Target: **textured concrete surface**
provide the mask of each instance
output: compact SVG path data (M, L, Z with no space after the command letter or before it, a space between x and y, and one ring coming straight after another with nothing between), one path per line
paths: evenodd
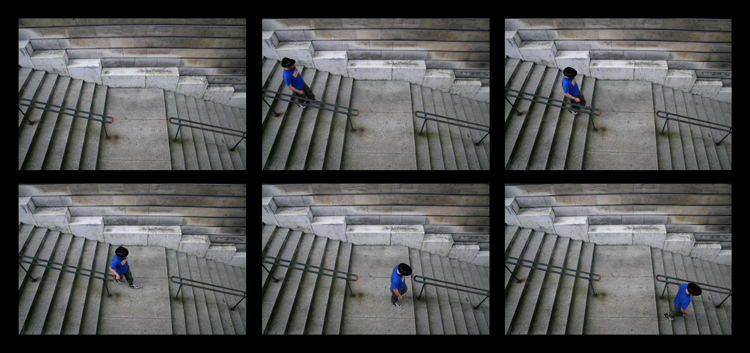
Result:
M408 248L395 246L362 246L356 245L352 249L350 272L359 275L359 280L350 284L356 296L347 298L347 302L344 308L342 330L342 334L416 334L415 319L413 301L413 289L409 285L399 308L391 304L389 292L391 271L400 262L409 263Z
M600 245L595 247L592 268L592 272L601 275L601 280L593 284L598 296L589 295L583 334L659 334L650 247L646 246L610 245Z
M100 145L98 169L121 170L158 170L171 169L171 162L167 129L165 102L162 89L146 88L109 88L107 92L107 101L105 114L113 116L115 120L113 124L108 124L107 128L110 138L104 139Z
M347 131L341 169L372 170L412 170L417 169L413 122L411 107L411 96L409 83L400 81L354 81L351 106L360 110L360 115L351 118L356 131Z
M111 293L110 298L104 293L102 300L98 334L172 334L171 310L168 298L169 296L165 249L163 248L136 246L128 246L129 254L130 269L134 278L134 282L144 287L139 289L130 288L124 279L120 284L111 282L107 284ZM109 254L107 258L107 265L111 261L113 254Z
M598 80L594 94L593 106L603 111L601 116L596 116L594 121L598 131L589 130L584 159L583 169L608 170L654 170L658 168L657 161L657 154L651 86L651 82L607 80Z

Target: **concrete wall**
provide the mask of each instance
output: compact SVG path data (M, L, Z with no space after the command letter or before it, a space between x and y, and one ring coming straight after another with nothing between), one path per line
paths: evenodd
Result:
M66 209L69 214L69 219L74 225L79 217L101 217L105 226L135 226L139 225L160 226L179 226L183 235L207 235L212 244L232 244L244 251L246 240L246 185L210 184L45 184L43 185L19 185L19 200L29 198L34 206L33 212L60 208Z
M590 60L635 60L666 61L670 70L694 70L698 78L721 80L725 86L731 86L731 65L732 38L731 19L548 19L505 19L505 31L514 31L522 43L545 42L553 42L558 52L575 51L588 51Z
M229 19L202 19L198 18L178 19L107 19L85 18L76 19L24 18L19 20L19 40L28 40L35 51L54 50L65 50L69 59L101 59L101 67L177 67L181 76L205 76L211 86L232 86L236 92L246 92L246 22L245 18Z

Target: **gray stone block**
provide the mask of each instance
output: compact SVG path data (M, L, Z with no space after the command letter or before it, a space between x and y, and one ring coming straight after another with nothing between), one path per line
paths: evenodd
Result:
M473 261L474 264L480 266L489 267L490 263L490 252L487 250L480 250L477 254Z
M720 250L719 252L713 260L713 262L720 264L732 266L732 250Z
M505 224L514 225L519 225L519 222L516 216L519 210L518 202L514 198L505 198L505 213L504 220Z
M228 264L230 263L233 257L236 252L236 247L232 245L210 245L207 249L205 256L205 258Z
M482 86L476 93L473 99L478 101L483 102L489 103L490 97L490 87L488 86Z
M431 88L441 90L439 91L449 92L455 80L455 73L451 70L427 69L424 76L422 84L423 86Z
M325 216L323 217L315 217L311 225L314 234L336 240L346 241L346 216Z
M266 224L278 225L278 222L276 221L275 214L277 207L272 197L262 197L262 222Z
M277 60L282 59L278 55L275 48L279 45L279 41L274 31L262 31L262 54L264 57L271 58Z
M634 61L634 80L643 80L663 85L665 81L668 70L667 61L636 60Z
M690 253L690 257L698 258L710 261L713 261L722 249L720 244L712 243L696 243L693 247Z
M714 99L731 104L732 100L732 87L722 87L714 98Z
M101 76L102 70L100 59L71 59L68 64L68 72L71 78L78 79L88 82L93 82L98 84L102 84L102 80Z
M691 90L691 93L701 95L707 97L712 98L716 97L723 86L722 80L707 80L699 79L695 81L695 82Z
M562 70L567 67L571 67L575 69L578 73L586 76L590 75L590 59L588 51L558 51L555 59L556 67Z
M346 229L346 237L348 242L358 245L390 245L390 229L384 225L349 225Z
M191 96L197 98L202 98L208 86L208 79L204 76L181 76L178 81L175 92L181 94Z
M34 68L33 64L31 60L31 55L34 53L33 48L29 40L19 40L19 50L18 65L23 67L30 68Z
M388 227L391 233L390 238L391 245L396 246L406 246L410 248L420 249L425 236L423 225L390 225Z
M479 246L474 244L470 245L454 244L450 250L448 257L471 263L473 263L478 254L480 250Z
M452 238L451 234L425 234L420 250L433 254L437 254L443 256L448 256L452 247L454 242Z
M44 50L40 51L36 51L30 56L34 69L51 72L68 76L67 68L68 60L67 52L64 50Z
M663 223L659 225L634 225L630 226L633 233L633 244L636 245L649 245L648 246L662 249L666 238L666 227Z
M392 80L392 62L389 60L349 60L347 64L347 70L348 76L360 80Z
M223 104L227 104L231 98L234 93L234 88L227 86L208 86L204 93L203 99L212 101L218 103Z
M635 65L633 60L590 60L590 72L592 76L598 79L621 80L633 80L634 78Z
M91 240L105 242L103 234L104 226L103 217L72 217L69 225L70 233L76 236L81 236Z
M554 233L554 222L555 216L552 208L528 208L519 211L516 216L519 222L519 225L523 227L544 231L550 233Z
M589 226L588 233L589 241L596 244L605 245L633 245L633 233L629 226L625 225L593 225Z
M690 92L696 80L696 75L695 71L691 70L668 70L667 75L665 79L664 86L680 90L686 92Z
M554 219L554 225L553 223L554 230L557 235L567 237L576 240L581 240L587 242L589 241L588 234L588 218L585 216L575 216L573 217L558 217Z
M513 58L522 59L521 54L518 48L522 45L522 41L517 31L505 31L504 46L505 57L506 56Z
M557 49L555 43L552 41L535 41L524 43L518 47L522 58L527 61L531 61L548 66L556 67L555 58L557 54Z
M148 246L158 246L175 250L179 250L179 245L182 238L182 234L180 226L148 226Z
M665 239L663 250L667 251L676 252L689 257L695 243L695 239L693 233L668 233Z
M450 93L459 95L465 97L470 98L474 97L481 87L481 80L455 80L452 85L450 89Z
M19 207L18 214L19 222L22 223L32 225L36 225L36 222L33 217L33 214L36 209L36 207L31 197L19 197Z
M33 219L35 220L38 227L46 228L66 233L70 233L69 227L70 217L70 213L67 207L49 207L47 208L37 208L33 215Z
M179 246L179 251L192 255L203 257L206 253L210 244L209 237L206 235L184 235L181 240Z
M314 67L313 57L315 52L311 41L304 41L302 42L283 42L276 46L276 52L279 59L287 57L295 60L297 64L307 67Z
M318 51L313 57L313 61L314 65L317 70L339 75L345 76L348 74L347 67L348 60L346 51Z
M171 91L175 91L179 80L179 71L177 67L148 67L146 70L146 79L145 81L146 87L159 88Z
M426 65L424 60L390 60L392 71L391 75L393 80L405 81L416 84L420 84L423 82L426 71Z
M103 233L104 241L113 245L141 245L148 246L148 226L105 226Z
M277 209L275 216L277 222L279 226L296 230L312 233L312 229L311 225L313 218L312 213L309 207L283 207Z
M103 68L101 74L102 84L111 87L133 88L138 87L146 87L146 68L126 67L113 67L111 68Z
M246 268L246 252L242 251L238 251L236 252L235 252L232 258L228 264L232 266L243 268Z
M243 109L247 108L246 107L246 92L234 92L231 97L227 103L227 105Z

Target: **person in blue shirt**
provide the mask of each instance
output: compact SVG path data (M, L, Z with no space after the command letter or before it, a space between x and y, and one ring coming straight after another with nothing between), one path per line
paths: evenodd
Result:
M115 250L115 255L112 259L110 265L109 270L115 277L115 281L119 282L122 275L124 275L131 288L138 289L143 287L135 283L132 274L129 268L128 258L127 258L129 251L125 248L121 246Z
M564 101L565 103L569 100L574 102L576 104L586 105L586 102L581 91L580 90L575 78L577 74L576 70L570 67L566 67L563 71L564 76L562 80L562 88L565 96ZM577 115L577 111L572 109L568 109L573 115Z
M391 294L391 301L393 305L397 306L401 306L401 300L403 299L403 295L407 290L407 286L405 282L406 276L410 276L412 274L412 270L409 265L404 263L399 263L392 271L390 288Z
M283 75L283 79L288 88L292 91L294 96L304 97L315 101L315 97L309 86L305 82L298 70L295 67L295 60L286 57L281 60L281 65L284 69ZM297 98L292 98L300 108L304 107Z
M676 317L685 315L686 317L689 313L686 310L691 300L691 296L697 296L701 295L702 289L696 284L691 282L687 283L680 284L677 294L673 302L675 307L674 311L669 313L665 313L664 316L671 321Z

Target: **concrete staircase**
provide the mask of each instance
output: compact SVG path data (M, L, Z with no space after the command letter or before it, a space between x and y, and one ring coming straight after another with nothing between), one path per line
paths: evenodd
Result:
M724 298L706 291L700 297L694 297L688 309L691 315L684 319L679 318L671 323L662 315L669 309L677 289L673 284L668 287L668 296L659 298L664 285L654 279L658 273L731 288L731 267L665 250L634 245L604 245L578 240L548 232L505 224L505 255L600 274L603 279L593 284L598 295L594 297L587 280L535 270L520 266L508 265L520 282L515 281L505 269L505 334L731 334L731 297L718 309L713 306Z
M480 140L483 135L476 131L428 121L424 134L419 135L423 120L413 116L414 111L419 110L489 125L489 104L452 93L413 83L402 82L412 97L409 101L403 103L411 117L405 120L408 130L393 143L406 146L405 150L415 149L414 154L407 157L413 158L405 169L449 170L489 169L489 136L478 147L472 143ZM324 110L302 108L284 101L275 101L271 110L266 103L262 108L262 169L320 170L325 169L347 169L343 162L348 147L360 142L362 131L352 132L347 125L346 115ZM373 93L367 89L359 89L365 81L299 64L297 68L317 99L325 102L346 106L353 104L355 94L369 102ZM264 57L262 65L262 89L291 94L283 82L280 61ZM383 99L372 101L372 109L385 109L396 100L404 100L388 90L376 94ZM379 134L378 126L367 126L365 134ZM351 118L355 128L362 128L362 119L355 116ZM356 136L355 142L346 141ZM357 110L365 107L351 106ZM380 139L383 145L387 139ZM412 146L411 135L414 141Z
M61 114L34 109L29 112L27 117L36 123L31 125L23 118L23 113L18 113L19 145L18 169L41 170L148 169L177 169L226 170L245 169L246 157L246 142L242 142L235 151L228 151L239 139L212 132L183 128L177 141L173 140L177 127L167 123L167 117L176 117L239 130L246 130L245 109L224 104L161 88L116 88L57 73L23 67L19 67L19 97L84 111L114 116L115 121L106 127L110 138L106 139L100 123ZM141 115L150 115L150 120L130 121L121 117L128 114L128 110L137 110ZM129 151L134 146L141 146L142 151L133 149ZM29 107L19 106L25 113ZM164 151L162 156L152 151Z
M589 128L589 115L580 113L574 116L566 110L524 100L510 98L515 109L505 100L505 169L562 169L579 170L584 169L586 157L591 158L593 149L588 146L593 134L601 134L606 132L595 132ZM654 117L654 130L644 126L644 131L654 131L652 136L640 136L645 140L641 145L654 146L655 151L649 151L659 160L648 164L650 168L662 170L720 170L731 169L731 134L720 146L713 143L720 140L724 133L706 128L670 121L662 134L664 119ZM648 108L654 112L661 110L731 126L731 104L721 100L707 97L694 87L674 88L678 72L667 70L665 65L661 79L664 84L654 83L659 79L645 76L640 80L649 80L646 87L651 97L643 97ZM560 83L563 74L555 63L538 63L505 57L505 87L557 99L563 99ZM579 70L577 80L588 104L603 110L606 115L618 102L597 102L597 95L605 92L609 93L607 88L599 89L597 85L615 78L607 76L618 70L627 70L626 65L609 68L611 72L601 68L597 72L594 64L598 61L592 61L590 74ZM629 78L616 78L632 80L639 67L634 68L631 63ZM626 127L618 126L614 130L620 130ZM618 167L613 165L606 169Z
M369 282L370 274L358 271L361 280L351 283L354 296L347 289L345 281L298 271L292 271L280 266L265 265L279 281L275 283L267 271L263 270L262 283L262 333L267 334L314 334L385 333L395 321L384 325L378 324L391 306L379 307L373 303L388 302L387 290L376 293L370 291L372 285L386 283L387 279L379 278ZM481 301L477 296L428 287L420 300L415 300L421 285L410 280L409 285L409 304L405 304L406 311L398 314L400 325L404 326L401 333L434 334L489 334L489 298L476 311L470 308ZM263 223L262 230L263 255L283 258L302 263L349 272L357 267L370 269L383 267L380 262L364 255L371 249L378 249L379 257L387 257L388 250L397 248L406 253L406 248L400 246L358 245L349 242L322 237L303 231ZM483 288L489 288L489 268L414 249L408 249L408 260L414 269L414 273ZM377 276L389 276L391 268ZM371 325L362 325L365 320Z
M18 287L19 303L19 334L246 334L246 302L242 302L234 312L227 309L240 298L186 287L182 289L179 300L173 300L178 285L168 282L169 275L180 276L228 287L245 290L245 270L216 261L160 247L140 246L129 246L131 266L136 282L144 286L138 290L127 288L126 284L107 283L111 296L104 290L102 281L42 267L23 264L37 280L33 281L19 265ZM69 265L106 272L117 244L98 241L55 230L19 223L19 253Z

